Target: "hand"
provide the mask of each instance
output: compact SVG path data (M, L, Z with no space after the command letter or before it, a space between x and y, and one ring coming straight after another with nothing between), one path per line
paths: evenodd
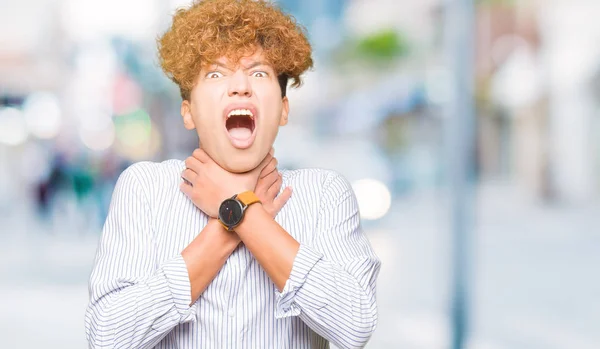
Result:
M263 160L258 167L251 171L241 174L230 173L222 168L216 163L201 149L196 149L191 156L185 160L186 169L182 173L183 182L180 186L181 191L201 210L209 216L214 218L218 218L218 210L220 205L224 200L242 192L255 189L261 170L268 164L272 158L271 152Z
M274 218L290 198L292 193L292 187L286 187L282 193L278 196L282 183L282 179L281 175L277 170L277 159L273 157L267 165L262 170L259 176L258 182L254 191L261 201L264 209Z

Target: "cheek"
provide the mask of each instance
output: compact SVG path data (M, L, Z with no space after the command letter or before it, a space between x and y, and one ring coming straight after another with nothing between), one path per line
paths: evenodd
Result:
M275 108L270 111L270 115L264 118L261 129L261 133L257 136L261 139L261 144L272 144L277 135L279 128L279 123L281 112L281 108Z
M201 125L209 126L214 127L220 120L219 116L220 112L217 108L212 102L207 100L200 105L196 110L195 118L197 123Z
M261 109L265 112L263 116L264 116L265 126L270 128L277 124L278 127L281 114L282 114L283 104L281 97L281 93L278 86L278 90L274 91L269 91L269 93L264 95L262 99L262 107Z
M203 142L203 147L211 148L210 144L214 144L217 140L219 133L218 131L220 126L220 119L216 116L217 114L214 109L209 105L205 103L202 107L196 109L196 113L194 117L195 118L196 130L201 142Z
M208 122L214 119L219 113L219 103L221 99L219 95L220 86L215 86L213 89L208 86L203 86L199 88L195 96L195 104L197 113L196 117L204 122Z

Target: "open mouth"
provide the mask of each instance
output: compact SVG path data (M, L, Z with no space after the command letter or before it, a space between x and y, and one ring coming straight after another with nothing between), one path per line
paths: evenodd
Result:
M231 110L227 115L225 124L229 137L235 147L240 148L247 148L252 144L256 124L255 121L255 117L253 111L249 109L240 108Z

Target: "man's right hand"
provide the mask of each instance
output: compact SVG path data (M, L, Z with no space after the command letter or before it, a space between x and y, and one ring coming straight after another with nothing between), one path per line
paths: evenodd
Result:
M222 201L234 195L246 191L255 189L261 172L272 159L271 151L254 170L241 174L231 173L222 168L206 153L201 149L196 149L191 156L185 160L186 169L182 173L183 181L180 186L181 191L201 210L209 216L214 218L218 218L218 210Z

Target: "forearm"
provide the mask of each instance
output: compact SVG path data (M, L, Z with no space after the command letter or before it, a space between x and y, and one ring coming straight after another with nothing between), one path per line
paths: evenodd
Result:
M280 226L264 209L260 203L250 205L246 211L244 219L240 225L236 227L235 231L246 247L252 254L269 276L280 292L289 278L293 263L299 248L299 243Z
M380 265L379 260L372 255L356 255L352 260L338 261L327 260L322 253L306 245L301 245L266 213L260 204L253 204L247 209L243 222L235 229L238 235L269 276L281 293L277 303L276 317L299 316L315 331L341 348L354 348L364 346L375 329L377 321L377 311L375 295L375 281Z
M237 235L224 229L216 219L210 219L209 222L202 231L181 253L187 267L191 288L191 298L192 304L204 291L212 281L229 257L239 244L240 240Z
M333 343L340 348L361 348L367 343L377 324L377 312L374 278L379 268L379 261L368 257L364 257L343 265L327 260L318 252L306 246L302 246L289 280L278 302L281 317L297 315L316 332Z
M177 257L165 263L151 275L142 279L129 279L125 277L114 279L107 279L104 274L95 274L91 282L91 300L86 313L86 335L91 348L150 348L154 346L174 327L182 322L191 321L193 317L189 305L189 285L185 264L181 256Z

